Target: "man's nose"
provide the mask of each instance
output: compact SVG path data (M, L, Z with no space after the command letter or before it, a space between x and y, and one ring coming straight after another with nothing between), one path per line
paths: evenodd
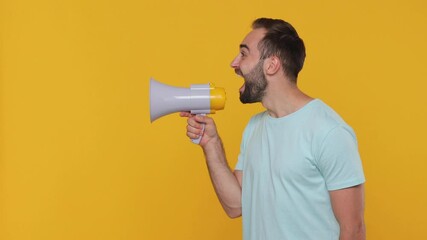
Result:
M237 69L239 66L240 60L240 56L236 56L233 60L230 65L233 69Z

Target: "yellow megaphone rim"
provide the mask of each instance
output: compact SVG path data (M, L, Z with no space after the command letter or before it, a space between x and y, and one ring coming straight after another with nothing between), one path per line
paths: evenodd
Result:
M225 105L226 98L226 94L224 88L216 87L215 88L213 84L210 84L210 107L211 111L215 112L215 110L220 110L224 109Z

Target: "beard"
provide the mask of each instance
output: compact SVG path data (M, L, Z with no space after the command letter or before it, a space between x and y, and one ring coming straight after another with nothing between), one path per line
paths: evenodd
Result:
M260 60L257 64L249 73L245 74L241 74L243 77L245 82L244 85L244 90L240 94L240 101L245 104L248 103L252 103L261 102L268 84L265 75L263 71L263 65L264 61Z

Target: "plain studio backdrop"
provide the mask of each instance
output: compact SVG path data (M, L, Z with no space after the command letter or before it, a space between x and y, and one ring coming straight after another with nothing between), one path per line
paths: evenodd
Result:
M231 168L236 164L242 132L251 115L263 110L261 104L243 105L238 101L238 90L243 82L229 66L253 20L258 17L282 18L293 24L305 42L307 50L306 64L299 78L299 87L311 96L320 98L334 108L355 129L366 175L366 222L368 239L378 240L427 239L427 153L426 149L427 123L427 63L427 2L422 0L392 1L283 1L263 0L215 1L173 0L168 1L106 0L0 0L0 240L101 239L105 240L162 239L241 239L241 219L228 219L222 210L211 185L201 149L189 141L185 135L186 120L175 114L164 117L151 124L149 118L148 90L150 76L169 85L184 87L211 82L227 91L226 108L213 116L223 139Z

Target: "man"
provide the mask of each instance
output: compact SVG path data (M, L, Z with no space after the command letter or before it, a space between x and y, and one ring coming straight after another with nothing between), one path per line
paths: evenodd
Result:
M267 110L252 117L244 132L237 164L234 173L228 166L222 144L213 119L205 116L196 116L182 112L181 116L188 117L187 136L194 139L203 134L200 145L203 150L213 185L220 202L228 216L233 217L243 216L243 235L246 240L259 240L263 239L280 240L355 240L365 239L364 210L364 175L354 132L333 110L320 100L309 97L297 87L297 78L305 60L305 49L304 44L293 27L283 20L261 18L254 21L251 32L246 36L240 45L240 52L231 64L237 74L243 77L244 83L240 90L240 99L242 103L260 102Z

